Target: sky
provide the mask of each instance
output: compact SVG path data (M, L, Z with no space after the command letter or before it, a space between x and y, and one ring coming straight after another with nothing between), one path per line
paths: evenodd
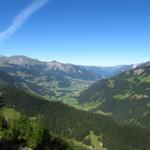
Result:
M18 55L24 55L46 61L50 61L54 60L65 63L69 63L83 65L110 66L125 64L130 64L150 61L150 0L24 0L0 0L0 54L5 56Z

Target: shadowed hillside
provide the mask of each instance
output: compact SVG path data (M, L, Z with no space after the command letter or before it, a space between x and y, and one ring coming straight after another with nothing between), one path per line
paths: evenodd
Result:
M91 111L97 112L95 111L103 111L108 113L112 113L112 115L115 119L124 121L126 120L137 124L148 125L149 125L150 113L150 98L150 67L147 63L137 68L126 72L116 76L109 79L102 80L93 85L87 90L83 92L79 98L79 100L82 104L87 103L97 103L100 104Z

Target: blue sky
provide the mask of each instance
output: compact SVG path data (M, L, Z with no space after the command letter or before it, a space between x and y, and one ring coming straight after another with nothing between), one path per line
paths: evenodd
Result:
M124 64L129 64L150 61L150 0L25 0L27 1L19 0L0 0L0 54L8 56L13 55L24 55L43 60L49 60L47 61L55 60L66 63L70 63L86 65L95 65L108 66ZM27 11L28 15L25 15Z

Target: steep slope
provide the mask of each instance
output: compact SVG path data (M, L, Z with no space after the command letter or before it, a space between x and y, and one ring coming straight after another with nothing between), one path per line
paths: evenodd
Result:
M150 130L134 126L126 126L120 125L115 122L108 116L96 114L75 109L66 105L62 104L58 102L51 102L44 100L44 99L34 95L32 95L16 87L12 87L5 84L5 86L0 85L0 94L1 92L0 100L2 104L6 107L12 108L27 115L29 117L40 116L50 133L67 139L74 139L90 146L93 146L89 143L94 143L94 145L100 146L100 149L107 150L149 150L150 144ZM94 141L93 142L89 141L89 139ZM97 149L92 148L95 150Z
M18 79L19 78L13 77L2 71L0 71L0 85L5 86L3 85L7 85L11 86L14 85L12 86L18 85L19 87L20 83Z
M98 105L93 111L98 111L100 110L106 112L112 113L112 116L116 119L121 120L125 120L137 123L139 122L145 124L149 124L150 114L150 66L148 65L143 65L139 67L116 76L109 79L102 80L93 85L87 90L83 92L79 98L80 103L88 103L92 102L99 103L99 107Z
M22 68L23 69L28 70L28 73L33 70L34 73L34 71L38 71L39 74L41 72L39 71L44 71L44 73L46 73L50 72L55 75L58 74L63 75L61 76L66 76L79 79L88 80L96 80L96 76L91 72L85 69L84 67L71 64L64 64L56 61L46 62L42 62L36 59L34 59L24 56L13 56L9 57L1 56L0 59L0 63L2 68L8 66L6 67L13 66L17 70ZM101 78L100 74L97 78Z

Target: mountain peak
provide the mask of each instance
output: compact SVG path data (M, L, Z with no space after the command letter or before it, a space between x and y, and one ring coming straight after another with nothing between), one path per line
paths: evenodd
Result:
M20 55L16 55L8 57L2 56L1 57L1 62L9 64L18 65L22 66L29 65L33 65L38 64L41 62L39 60L30 58L26 56Z

